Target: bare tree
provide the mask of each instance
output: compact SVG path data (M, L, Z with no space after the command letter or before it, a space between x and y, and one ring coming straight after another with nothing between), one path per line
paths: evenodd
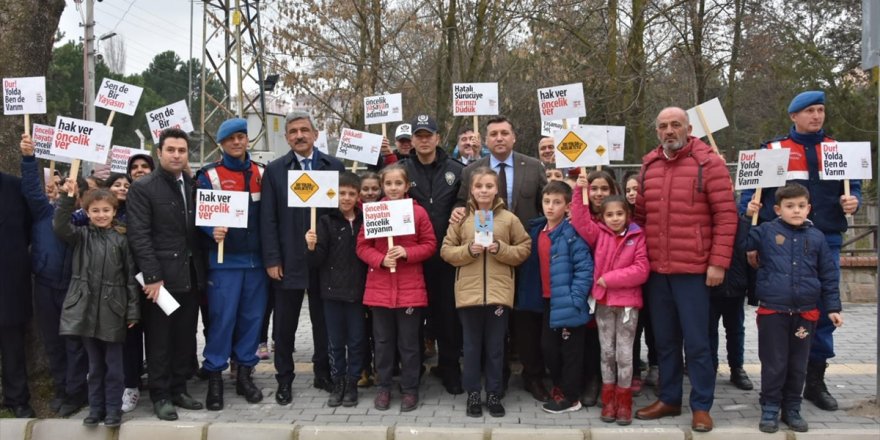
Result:
M106 40L102 43L103 61L107 66L111 72L121 75L125 75L126 53L126 47L123 36L118 34L113 38Z

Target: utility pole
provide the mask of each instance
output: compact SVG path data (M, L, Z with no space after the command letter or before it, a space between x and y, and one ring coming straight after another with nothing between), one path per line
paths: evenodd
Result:
M84 0L86 10L85 23L81 24L84 28L83 50L84 52L84 65L83 106L83 115L85 120L91 121L95 121L95 110L94 106L95 94L95 56L96 54L94 29L95 25L94 16L94 0Z

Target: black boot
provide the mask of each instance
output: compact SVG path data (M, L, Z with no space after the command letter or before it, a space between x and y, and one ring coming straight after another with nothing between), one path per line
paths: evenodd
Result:
M337 407L342 405L342 401L345 390L345 379L342 375L333 379L333 386L330 392L327 405L330 407Z
M828 364L824 362L810 362L807 367L807 374L806 383L803 395L805 399L809 400L819 408L828 411L834 411L838 409L838 404L836 400L828 391L825 381L825 372Z
M357 387L358 378L346 377L345 390L343 395L342 404L345 407L353 407L357 405L358 401L358 385Z
M247 367L242 365L238 365L236 379L236 393L245 397L246 400L250 403L257 403L263 400L263 396L261 391L254 383L252 377L253 367Z
M206 406L208 410L214 411L218 411L222 410L224 406L223 393L223 383L222 372L208 372L208 389L206 397Z
M583 405L589 407L598 405L598 396L601 389L601 376L597 373L588 377L586 381L586 385L582 400Z

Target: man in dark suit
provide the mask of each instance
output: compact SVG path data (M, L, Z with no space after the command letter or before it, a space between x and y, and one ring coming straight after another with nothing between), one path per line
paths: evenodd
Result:
M537 159L513 151L516 140L515 130L511 122L505 116L496 116L488 121L486 127L487 144L491 154L468 165L462 172L462 183L458 197L460 207L453 211L450 222L458 222L463 219L471 185L470 176L476 168L487 166L497 172L499 181L499 195L508 207L520 220L525 228L529 230L529 220L542 216L542 189L547 183L544 167ZM542 320L542 310L525 310L517 307L514 311L513 328L516 348L523 366L522 377L525 389L537 400L544 402L550 398L543 382L545 367L541 354L540 339Z
M292 402L291 384L294 378L293 350L301 307L307 288L314 350L312 359L315 376L313 385L329 392L332 388L328 351L328 341L323 312L323 304L319 295L317 271L307 268L305 235L310 226L310 208L288 208L288 196L289 192L287 180L289 170L309 170L344 171L343 165L338 159L322 153L314 145L318 133L308 113L292 112L286 116L285 133L286 139L291 148L287 154L271 162L266 168L262 182L260 228L262 243L263 261L272 284L275 305L273 327L273 336L276 346L274 365L278 387L275 398L278 404L286 405ZM318 218L330 209L317 209Z
M193 410L203 409L203 404L188 395L186 381L194 373L192 360L195 352L199 293L204 286L205 276L204 260L195 223L195 185L189 174L184 171L188 164L188 135L180 129L168 128L161 133L157 149L160 166L156 171L138 180L131 186L127 199L128 240L137 266L143 273L144 291L148 299L143 309L146 340L150 395L157 417L163 420L174 420L178 418L175 406ZM181 306L168 316L155 302L163 286Z
M3 390L3 406L9 409L19 418L34 418L35 414L29 403L30 394L28 389L25 356L25 333L26 325L32 315L31 270L28 250L31 224L31 217L21 189L21 179L0 172L0 204L3 208L0 212L0 225L4 236L0 243L0 280L4 283L0 287L0 355Z

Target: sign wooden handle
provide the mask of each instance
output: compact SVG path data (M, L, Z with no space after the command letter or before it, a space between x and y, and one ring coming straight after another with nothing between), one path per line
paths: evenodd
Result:
M566 118L562 119L562 128L567 130L569 128L568 126L568 122Z
M76 182L80 166L80 159L74 159L71 164L70 171L69 179L71 179ZM67 194L70 197L74 197L75 193L71 192Z
M24 133L29 136L30 136L30 115L25 113L24 118Z
M316 225L317 217L316 208L311 206L310 211L310 229L316 232Z
M387 125L386 123L382 123L381 127L382 129L382 136L383 138L387 138Z
M851 193L850 186L850 181L849 179L845 179L844 181L843 179L844 187L844 194L847 198L850 197ZM854 215L851 214L845 214L846 219L847 218L849 224Z
M218 242L218 251L217 260L218 264L223 264L224 260L224 244L225 240Z
M388 246L389 250L393 247L394 247L394 243L393 236L388 236L390 237L387 237L388 242ZM391 267L389 269L391 273L396 273L396 267Z
M762 187L761 189L760 187L756 189L754 196L754 200L758 200L759 204L762 197ZM758 224L759 211L756 211L752 216L751 225L754 226Z
M479 134L478 121L479 118L478 115L473 115L473 128L474 134L475 136Z
M49 174L50 179L54 178L55 173L56 169L56 165L54 160L50 160L49 171L50 169L50 176Z
M116 112L114 109L109 115L108 119L105 125L107 126L111 126L116 113Z
M709 140L713 150L716 154L720 154L716 143L714 139L711 131L709 127L706 119L703 113L700 104L695 107L697 114Z
M582 190L582 200L583 204L589 207L590 207L589 194L589 188L585 186ZM581 167L580 169L580 173L582 173L586 178L587 176L587 168L585 167Z

